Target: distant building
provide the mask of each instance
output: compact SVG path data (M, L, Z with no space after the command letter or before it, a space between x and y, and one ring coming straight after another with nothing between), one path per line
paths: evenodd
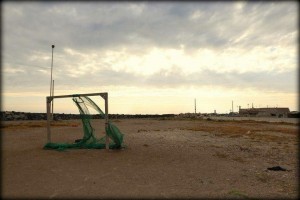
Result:
M290 118L300 118L300 112L298 111L293 111L289 113L288 116Z
M232 117L236 116L239 116L239 113L237 112L229 112L228 116Z
M288 117L288 115L290 112L289 108L255 108L241 109L240 107L239 111L239 115L242 116L247 116L264 117L279 117L277 118L284 117Z

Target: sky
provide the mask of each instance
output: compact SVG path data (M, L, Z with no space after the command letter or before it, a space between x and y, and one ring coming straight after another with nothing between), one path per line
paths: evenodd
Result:
M170 1L162 2L76 2L69 1L39 2L8 2L2 2L2 110L7 111L32 112L46 112L46 96L50 95L52 44L54 44L53 55L53 67L54 95L108 92L109 100L109 114L174 114L195 112L195 98L197 105L196 112L205 113L229 113L232 109L232 100L234 112L238 111L238 105L242 108L255 107L288 107L291 111L298 110L298 9L297 1L251 2L242 1L218 2L195 1L187 2ZM77 109L71 98L54 100L54 113L78 113ZM104 101L99 97L91 98L103 109Z

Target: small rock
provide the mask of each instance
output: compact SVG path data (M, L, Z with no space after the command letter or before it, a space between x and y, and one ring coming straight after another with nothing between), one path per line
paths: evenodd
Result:
M279 166L277 166L273 167L267 168L268 170L277 171L288 171L286 169Z

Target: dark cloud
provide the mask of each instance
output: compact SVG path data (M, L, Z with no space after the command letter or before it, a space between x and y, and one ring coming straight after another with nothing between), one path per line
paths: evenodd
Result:
M248 40L243 41L241 45L261 45L274 43L273 39L296 30L296 23L289 23L295 20L296 7L294 2L282 3L247 3L241 11L237 11L233 3L199 2L156 2L150 3L136 2L137 7L132 7L133 3L110 3L106 2L74 3L70 2L58 3L24 3L20 5L6 2L4 6L4 36L7 42L12 41L25 45L30 49L43 50L43 46L55 42L62 47L66 46L77 49L91 49L112 48L130 45L137 39L140 46L149 46L178 47L181 43L190 48L215 47L220 49L226 45L231 45L232 41L249 30ZM193 20L189 18L196 12L202 13L200 18ZM17 9L22 14L17 14ZM15 11L11 12L12 7Z

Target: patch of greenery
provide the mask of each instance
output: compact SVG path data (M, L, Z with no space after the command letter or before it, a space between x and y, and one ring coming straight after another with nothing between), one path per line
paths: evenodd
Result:
M241 198L249 198L247 195L240 191L234 189L234 190L229 191L228 194Z

